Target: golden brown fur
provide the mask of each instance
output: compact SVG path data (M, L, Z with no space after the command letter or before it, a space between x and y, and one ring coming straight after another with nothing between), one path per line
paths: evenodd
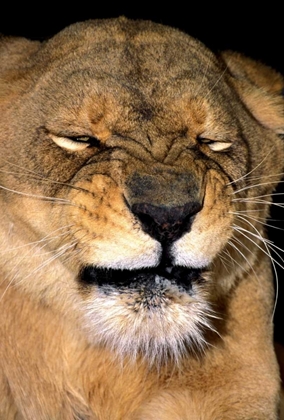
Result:
M4 37L0 45L1 69L0 136L1 272L0 295L1 311L0 336L0 418L4 420L71 420L277 420L279 413L280 376L273 346L273 312L275 301L271 263L265 229L272 194L283 172L284 147L283 78L273 70L231 51L216 56L198 41L174 29L153 23L120 18L74 24L45 43Z

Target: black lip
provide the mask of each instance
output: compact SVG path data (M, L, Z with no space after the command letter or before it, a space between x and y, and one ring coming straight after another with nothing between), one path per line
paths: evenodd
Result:
M179 266L161 266L136 270L121 270L101 268L97 268L93 266L85 266L81 271L79 277L80 284L89 285L107 286L108 285L120 288L132 287L136 284L149 283L150 280L154 281L157 276L160 278L165 279L189 291L191 288L193 282L199 282L202 280L201 269L191 269Z

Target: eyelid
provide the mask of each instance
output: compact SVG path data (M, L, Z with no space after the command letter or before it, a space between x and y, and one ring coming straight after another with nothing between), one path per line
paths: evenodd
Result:
M212 143L209 143L209 146L212 151L216 151L216 152L220 151L224 151L227 150L231 147L232 143L233 142L228 142L212 141Z
M203 135L205 136L200 135L199 137L198 135L198 140L200 144L204 144L208 146L211 150L216 152L221 151L219 152L228 150L231 146L233 142L231 141L225 141L220 139L220 140L215 138L211 138L208 136Z
M60 147L64 148L71 151L81 151L89 147L99 147L102 145L101 144L100 140L93 136L83 135L55 135L51 133L49 133L50 138Z
M91 139L91 137L85 136L79 137L81 136L75 137L75 136L70 138L70 137L57 136L52 134L50 134L51 139L60 147L73 151L80 151L84 150L88 147L89 147L90 143L84 140L80 140L81 138L83 139L87 139L87 138ZM77 141L75 140L78 139Z

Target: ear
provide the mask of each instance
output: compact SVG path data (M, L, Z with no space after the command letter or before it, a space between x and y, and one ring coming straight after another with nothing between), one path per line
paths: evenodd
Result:
M284 80L281 74L277 72L268 66L235 52L225 51L221 55L233 77L233 83L240 97L247 107L258 121L264 126L280 134L284 134Z
M28 79L28 70L31 65L32 56L39 48L41 44L39 41L32 41L24 38L0 36L0 93L1 103L21 91L24 87Z
M41 44L39 41L32 41L25 38L20 37L0 36L0 51L1 67L1 71L9 70L22 65L26 63L30 56L35 52L36 52Z

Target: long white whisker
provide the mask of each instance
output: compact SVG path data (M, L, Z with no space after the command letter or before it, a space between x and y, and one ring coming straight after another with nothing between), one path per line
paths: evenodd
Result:
M29 274L22 278L21 277L21 282L26 279L40 271L43 268L61 256L67 251L76 245L77 243L75 240L74 242L70 244L66 244L59 248L58 249L56 253L46 260L36 268L29 272ZM0 301L5 295L7 291L13 283L16 277L16 273L11 279L4 290L1 296ZM24 257L24 258L28 256L28 252Z
M268 200L261 200L260 197L237 197L233 199L232 198L232 202L241 202L257 204L265 204L274 206L278 206L279 205L280 207L284 205L284 203L279 203Z
M276 286L275 295L275 302L272 315L272 319L273 319L275 312L278 298L279 290L278 274L276 269L275 262L279 267L284 268L276 259L272 257L270 250L271 249L273 250L280 259L282 261L284 261L281 257L274 249L278 249L282 251L279 247L275 246L272 242L265 239L251 222L240 216L239 217L241 218L252 227L257 232L257 236L254 233L240 227L237 230L241 233L249 240L250 240L264 252L270 259L273 269L275 277ZM266 249L266 251L265 251L254 241L253 241L241 231L245 231L250 234L260 239L264 245Z
M7 191L20 195L32 198L40 199L42 200L49 201L58 202L66 204L74 204L69 200L60 198L56 198L52 197L44 196L33 194L26 193L12 189L4 187L3 185L0 185L0 188Z
M66 251L73 247L77 244L77 241L75 241L70 244L67 244L59 248L58 247L57 253L53 255L42 263L42 264L35 269L30 272L24 279L29 278L31 275L36 273L49 264L55 260L59 257L63 255Z
M284 172L279 172L281 173L269 174L263 174L259 176L253 176L249 177L249 179L250 181L255 180L264 179L264 178L266 179L276 177L278 178L284 176ZM283 180L282 182L284 182Z
M239 248L233 243L233 240L246 248L245 249L250 251L251 254L253 252L247 248L241 241L237 240L237 238L231 238L230 242L229 240L228 242L232 248L234 248L244 259L255 275L258 280L258 277L253 266L252 266L250 262L243 252L241 252ZM243 268L239 262L234 259L233 258L234 263L238 265L241 269L247 273L249 272Z
M66 225L56 229L44 237L36 241L30 242L24 243L26 244L21 245L11 248L6 249L2 251L0 249L0 254L4 254L12 251L22 249L27 247L33 245L33 250L35 246L42 244L40 243L44 243L44 247L47 244L60 237L63 237L69 233L67 232L63 232L54 236L53 235L58 231L71 228L74 225L73 224L67 225Z
M236 183L241 181L245 179L246 178L260 167L265 161L269 156L273 149L273 147L271 147L270 152L268 152L266 156L250 171L248 172L244 175L239 178L236 179L228 183L227 185L236 184Z
M209 61L208 59L206 70L205 68L205 72L203 72L203 76L200 85L199 83L199 87L196 93L197 96L200 90L201 88L202 90L203 84L203 83L207 74L209 67Z
M233 268L234 261L228 250L223 250L219 257L221 260L224 267L228 273L230 272L230 268ZM226 256L222 255L225 254Z
M265 194L257 196L242 198L239 199L243 201L250 200L259 199L261 198L268 197L270 198L276 196L284 195L284 193L273 193L275 194L270 195L272 194ZM235 199L237 198L233 199L235 201L238 199ZM270 202L269 200L266 202Z
M246 232L253 236L257 238L262 242L264 243L266 242L264 238L259 237L259 236L254 234L248 230L246 229L244 229L235 225L232 228L241 234L245 237L256 246L266 255L271 259L273 258L269 252L267 252L262 248L251 238L244 233L245 232ZM279 267L284 269L284 268L276 259L275 261L276 263ZM270 245L271 247L271 244Z
M220 81L224 76L227 70L227 67L226 67L217 79L214 84L210 89L206 96L206 99L218 84Z
M20 166L12 162L5 160L7 159L0 158L1 159L8 164L17 168L21 171L17 172L9 171L6 171L0 168L0 172L9 174L22 175L33 177L35 179L40 180L47 183L60 185L88 193L90 193L91 192L81 187L64 182L58 181L51 178L47 178L36 172ZM10 191L9 189L5 187L0 185L0 188L9 190ZM11 190L11 192L16 192L12 190Z
M258 163L256 167L255 167L250 171L244 175L237 179L232 181L226 185L228 185L235 184L240 181L246 178L252 173L259 168L260 165L262 165L264 161L268 158L273 149L272 146L268 154Z
M232 195L237 194L243 191L254 188L262 186L269 185L269 186L274 185L272 184L278 185L280 182L276 180L276 181L269 182L265 182L251 185L248 185L235 191L234 191L231 193Z
M245 214L245 216L244 220L247 219L249 219L258 223L266 227L267 227L283 231L284 229L273 225L267 222L267 218L263 217L253 217L249 215ZM231 212L230 210L229 214L233 214L241 218L242 216L238 213L240 212ZM273 221L273 219L270 219L268 220Z
M270 239L263 238L260 234L260 233L252 223L251 223L243 217L239 215L237 216L254 228L255 231L259 234L264 245L270 248L277 256L283 263L284 261L284 259L276 250L283 252L283 249L277 246L274 242L269 240ZM245 231L250 233L253 234L253 233L248 230L245 229ZM272 257L269 251L269 255L271 259Z

